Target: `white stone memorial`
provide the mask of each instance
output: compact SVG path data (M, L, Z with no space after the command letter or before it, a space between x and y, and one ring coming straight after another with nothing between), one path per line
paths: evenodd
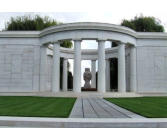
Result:
M74 23L64 24L47 28L41 31L4 31L0 32L0 92L47 92L56 93L62 91L68 91L67 72L67 65L68 59L74 59L73 84L73 89L74 93L81 93L81 60L91 60L91 70L92 78L91 83L92 88L96 88L97 83L97 92L104 93L107 91L111 92L110 83L110 72L109 59L116 58L118 59L118 92L123 93L128 92L126 91L137 93L156 93L160 94L167 93L167 33L147 32L137 32L125 27L116 25L103 23L84 22L82 23ZM98 45L98 49L90 49L82 50L81 47L82 40L95 40ZM70 40L74 42L74 49L62 48L61 49L60 44L64 40ZM60 57L63 58L63 83L62 90L60 90ZM105 49L105 41L110 41L112 47L112 42L116 42L119 46ZM98 73L98 78L96 78L96 60L98 65L97 71Z

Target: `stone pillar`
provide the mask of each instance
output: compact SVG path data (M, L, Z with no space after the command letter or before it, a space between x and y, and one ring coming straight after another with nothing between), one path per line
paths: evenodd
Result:
M74 75L73 82L73 88L74 92L81 92L81 40L75 40L74 43L74 73L73 77Z
M111 49L113 46L113 45L112 41L110 41L111 45Z
M61 43L57 42L53 44L53 67L52 71L53 69L52 74L52 92L55 92L53 93L58 92L59 92L60 88L60 44Z
M67 77L68 75L67 74L68 72L67 67L67 63L68 61L65 57L63 60L63 91L67 91L67 79L68 81Z
M92 60L91 63L91 69L92 77L91 84L91 88L96 88L96 60Z
M110 91L110 60L108 59L106 59L106 91Z
M125 64L125 44L120 44L118 48L118 92L126 92L126 79Z
M131 47L130 52L130 91L135 92L136 92L136 48L135 47Z
M99 42L98 40L98 92L104 93L106 91L105 86L105 79L106 81L105 76L105 65L106 67L105 62L105 41L104 40L100 40Z
M45 91L47 84L47 45L42 45L40 48L40 92L41 92Z

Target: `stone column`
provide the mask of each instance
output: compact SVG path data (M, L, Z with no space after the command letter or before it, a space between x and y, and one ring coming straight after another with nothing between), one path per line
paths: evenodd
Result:
M63 60L63 91L67 91L67 79L68 81L67 77L68 75L67 74L68 72L67 67L67 63L68 61L65 57Z
M92 77L91 84L91 88L96 88L96 60L92 60L91 63L91 69Z
M73 88L74 92L79 92L77 93L81 92L81 40L75 40L74 43L74 73L73 84Z
M58 92L59 92L60 88L60 44L61 43L57 42L53 44L53 67L52 71L53 69L52 74L52 92L55 92L53 93Z
M113 45L112 41L110 41L111 45L111 49L113 46Z
M110 60L108 59L106 59L106 91L110 91Z
M98 40L98 92L104 93L106 91L105 86L105 79L106 81L105 76L105 65L106 67L105 62L105 41L104 40L100 40L99 42Z
M47 46L49 45L42 45L40 48L40 92L41 92L45 91L47 84Z
M130 91L135 92L136 92L136 48L135 47L131 47L130 52Z
M126 92L126 79L125 64L125 44L120 44L118 50L118 92Z

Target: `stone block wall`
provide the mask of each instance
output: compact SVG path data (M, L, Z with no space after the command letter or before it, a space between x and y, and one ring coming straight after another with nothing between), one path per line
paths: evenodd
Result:
M163 46L164 47L152 46L140 46L142 47L137 47L137 92L146 93L166 93L167 91L167 47Z
M39 91L39 79L40 53L40 46L30 45L15 45L17 44L6 45L2 44L4 45L0 45L0 92L35 92Z

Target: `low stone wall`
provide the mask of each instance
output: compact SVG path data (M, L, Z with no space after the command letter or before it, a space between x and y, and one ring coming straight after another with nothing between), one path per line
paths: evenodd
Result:
M0 117L0 124L1 126L16 127L45 127L64 128L166 128L167 124L167 120L166 118L160 119L162 118L156 119L158 118L146 119L121 119L123 118L112 119L100 118L102 119L92 118L81 119L69 118L41 118L23 117Z

